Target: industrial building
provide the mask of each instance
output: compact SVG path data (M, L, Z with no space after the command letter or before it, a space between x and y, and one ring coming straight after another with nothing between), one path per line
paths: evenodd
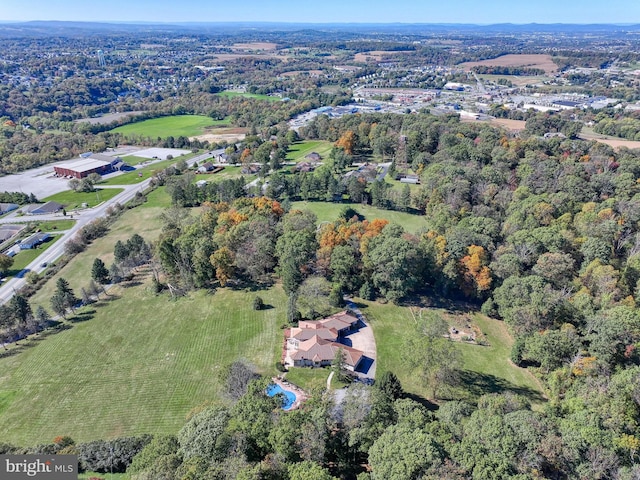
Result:
M112 157L102 154L91 154L90 156L67 163L54 166L54 170L57 176L79 178L83 178L93 173L97 173L101 175L111 173L123 165L122 159L118 157Z

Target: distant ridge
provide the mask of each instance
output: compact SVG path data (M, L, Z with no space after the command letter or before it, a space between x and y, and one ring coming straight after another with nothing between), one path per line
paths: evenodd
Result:
M96 33L161 32L199 31L206 33L238 33L238 30L249 30L270 32L279 31L294 31L304 29L326 31L337 31L361 33L386 33L423 34L443 32L529 33L540 32L571 32L575 33L602 32L620 33L625 32L640 32L640 24L583 24L557 23L545 24L535 23L525 24L503 23L494 24L416 23L314 23L303 22L297 23L273 22L184 22L166 23L137 21L129 22L30 21L26 22L12 22L0 20L0 35L5 37L10 36L73 36L90 32Z

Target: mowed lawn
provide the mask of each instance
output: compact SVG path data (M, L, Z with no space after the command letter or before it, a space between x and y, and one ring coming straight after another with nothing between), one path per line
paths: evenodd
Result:
M130 185L139 183L151 177L155 172L160 171L183 160L188 160L198 154L193 152L173 159L158 161L154 160L150 163L142 167L110 178L100 183L100 185L116 186L119 185ZM126 163L128 157L124 157Z
M41 305L51 312L50 299L55 290L55 283L59 277L64 277L75 291L78 297L82 287L87 287L90 281L90 274L94 258L100 258L104 261L108 268L113 261L113 252L115 245L118 240L125 242L135 233L140 234L147 242L155 241L159 236L162 225L160 215L164 209L159 205L154 207L150 205L149 208L140 207L123 212L121 216L111 228L107 236L95 240L88 246L86 250L75 257L58 273L31 297L30 302L35 310L37 305ZM159 192L164 192L164 188Z
M278 358L282 332L279 327L285 317L287 297L279 286L259 293L272 308L254 312L248 293L223 289L214 293L199 291L173 302L166 295L157 297L151 291L148 281L139 286L113 289L111 295L122 297L93 308L87 307L83 321L73 324L70 329L51 335L36 345L11 357L0 359L0 399L5 398L0 417L0 429L3 441L21 445L31 445L50 442L56 435L70 435L77 441L147 433L158 434L176 433L185 422L189 411L203 405L223 402L223 387L218 375L224 366L239 358L245 358L267 373L275 373L275 363Z
M207 127L226 125L230 124L228 119L220 120L215 120L211 117L200 115L175 115L151 119L120 126L110 131L114 133L120 133L124 135L138 135L155 138L165 138L171 136L175 137L182 136L189 137L203 134Z
M305 160L305 156L313 152L318 153L324 160L329 154L333 146L333 142L318 140L310 140L293 143L289 147L286 159L288 161L293 161L297 163Z
M298 201L292 203L292 208L304 210L309 210L315 213L319 222L329 221L330 222L335 221L343 210L348 207L351 207L368 220L379 219L385 219L392 223L396 223L402 226L407 232L416 233L423 229L426 229L426 219L424 216L401 212L381 209L367 205L363 205L359 203L344 203L312 202Z
M510 362L509 355L513 341L502 322L489 318L478 313L466 312L485 335L490 345L485 346L456 342L455 345L460 351L463 363L462 382L454 396L473 402L481 395L489 393L509 391L524 395L534 404L539 404L544 401L538 384L532 375L524 369L517 367ZM408 307L357 300L362 306L363 313L371 323L375 335L377 351L377 377L386 370L397 374L406 392L426 397L429 391L414 373L408 369L403 358L406 350L406 342L415 332L416 320ZM443 310L435 308L426 309L443 315Z
M55 194L43 199L43 201L55 201L65 206L66 210L77 208L81 208L86 203L90 208L114 197L123 191L123 189L115 188L98 188L93 192L76 192L72 190L65 191Z

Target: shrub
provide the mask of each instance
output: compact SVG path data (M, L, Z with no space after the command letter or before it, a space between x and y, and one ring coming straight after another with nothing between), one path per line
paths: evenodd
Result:
M264 307L264 303L263 299L259 296L255 296L253 300L253 309L256 310L262 310Z

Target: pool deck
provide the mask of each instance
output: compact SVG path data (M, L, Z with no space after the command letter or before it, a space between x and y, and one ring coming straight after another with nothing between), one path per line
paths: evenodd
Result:
M300 388L294 385L279 377L272 378L273 383L279 385L283 390L287 390L292 392L296 395L296 399L292 406L286 411L290 411L299 408L304 401L308 399L308 395Z

